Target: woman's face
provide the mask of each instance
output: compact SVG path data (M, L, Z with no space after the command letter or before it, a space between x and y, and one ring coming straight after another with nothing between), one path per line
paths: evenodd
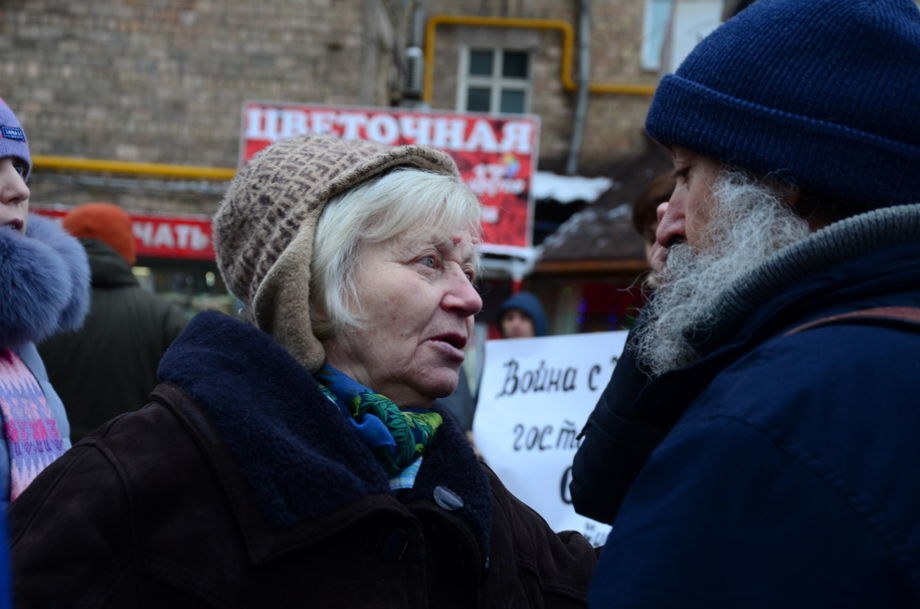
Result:
M465 356L464 349L471 337L474 315L481 310L482 300L472 284L474 269L475 245L468 230L457 230L445 235L414 231L382 243L362 245L355 271L355 282L365 322L363 328L351 327L324 343L328 363L377 392L388 397L401 407L429 407L435 398L450 395L457 385L460 366Z
M0 225L7 225L20 232L25 232L28 215L30 191L23 177L27 170L26 164L18 158L12 157L6 157L0 160Z

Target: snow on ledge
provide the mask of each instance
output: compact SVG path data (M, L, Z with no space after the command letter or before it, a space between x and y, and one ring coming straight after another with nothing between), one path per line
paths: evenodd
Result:
M551 199L563 204L578 201L594 202L600 195L613 186L614 182L610 178L602 177L590 178L579 176L565 176L547 172L536 172L533 177L531 185L531 191L534 200Z

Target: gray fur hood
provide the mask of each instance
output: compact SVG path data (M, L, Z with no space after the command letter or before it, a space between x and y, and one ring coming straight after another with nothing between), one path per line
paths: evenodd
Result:
M88 310L90 298L90 272L85 251L78 240L68 234L54 221L30 214L25 235L7 227L0 227L0 344L0 348L18 348L28 342L38 342L59 331L76 329L81 326Z

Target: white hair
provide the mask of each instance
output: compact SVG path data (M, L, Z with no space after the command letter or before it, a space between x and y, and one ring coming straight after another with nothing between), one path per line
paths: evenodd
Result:
M381 243L420 229L436 233L456 230L458 226L468 231L476 241L481 235L481 205L475 194L457 177L406 167L390 172L361 184L331 199L326 205L316 226L311 264L310 297L313 332L321 341L340 334L346 326L361 326L357 287L354 283L354 273L363 243Z
M688 330L705 330L719 323L718 301L737 281L759 266L773 253L806 237L810 232L808 222L797 215L786 202L789 191L737 170L722 169L712 189L712 213L706 227L709 245L703 251L691 247L685 242L670 247L665 270L659 276L657 288L646 313L645 323L636 330L634 349L640 365L654 377L676 368L690 364L699 357L687 339Z

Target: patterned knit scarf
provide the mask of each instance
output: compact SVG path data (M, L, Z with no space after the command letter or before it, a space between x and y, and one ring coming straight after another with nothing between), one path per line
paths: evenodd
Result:
M401 409L388 398L375 392L328 365L324 365L314 376L329 399L337 404L361 437L364 443L371 449L386 471L391 476L400 472L417 460L424 452L442 422L441 415L427 410L417 409Z
M14 352L3 348L0 352L0 408L3 418L3 430L8 448L10 463L10 501L16 499L39 473L64 452L64 443L55 419L39 385L29 369Z

